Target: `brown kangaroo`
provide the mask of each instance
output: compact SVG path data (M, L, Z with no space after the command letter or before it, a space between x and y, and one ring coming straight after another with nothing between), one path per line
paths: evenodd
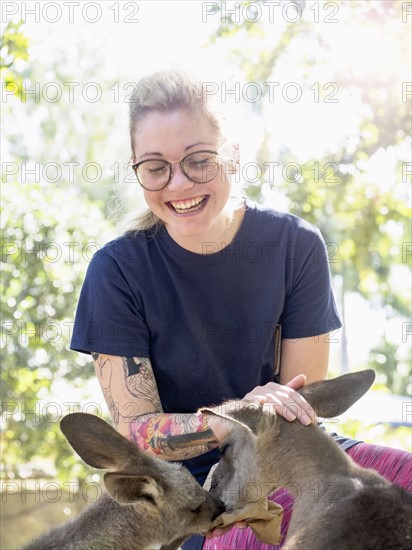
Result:
M221 447L222 456L212 478L211 492L224 501L227 511L242 507L249 501L264 497L280 487L287 487L295 495L294 509L283 550L404 550L412 548L412 495L390 483L374 471L358 467L329 435L315 424L304 426L297 420L289 422L262 406L252 403L233 401L206 411L222 416L222 421L234 420L233 429ZM300 392L316 411L319 417L332 418L344 412L367 391L374 381L374 371L367 370L304 386Z
M104 483L107 490L98 502L88 507L76 518L52 530L29 544L25 550L142 550L157 548L164 550L175 550L191 535L208 531L214 519L225 510L221 501L204 490L190 473L182 466L149 456L99 417L83 413L72 413L61 420L61 429L71 445L86 463L95 468L109 470L104 476Z

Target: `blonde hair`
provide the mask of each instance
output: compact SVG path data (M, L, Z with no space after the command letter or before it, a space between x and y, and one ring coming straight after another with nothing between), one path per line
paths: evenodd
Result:
M146 115L151 112L169 112L179 109L184 109L197 112L204 115L217 135L219 152L226 155L228 161L233 160L235 153L234 148L230 146L228 122L221 105L207 93L207 88L202 81L198 80L182 71L170 70L155 73L140 80L130 99L129 120L129 125L132 155L134 161L134 142L139 125ZM156 230L164 223L148 208L133 218L128 230L133 232L151 229Z

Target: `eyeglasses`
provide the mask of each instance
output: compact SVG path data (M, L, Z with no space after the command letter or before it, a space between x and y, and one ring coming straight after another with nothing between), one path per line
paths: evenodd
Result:
M179 161L175 161L169 162L163 159L149 159L141 161L132 165L138 181L143 188L150 191L158 191L166 187L172 179L172 164L179 163L182 171L189 180L200 184L210 182L216 175L221 164L217 151L204 150L206 151L197 151L189 154Z

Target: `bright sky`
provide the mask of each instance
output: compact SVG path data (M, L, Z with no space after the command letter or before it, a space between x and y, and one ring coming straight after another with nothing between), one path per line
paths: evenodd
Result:
M293 41L294 49L278 61L276 74L271 78L273 99L264 111L274 130L271 145L274 151L285 144L302 160L309 156L322 156L329 150L335 149L356 130L360 115L357 99L350 90L334 82L334 67L347 68L348 74L367 74L371 81L389 76L399 84L410 79L407 59L399 59L398 44L384 38L383 19L387 31L402 33L406 24L394 17L381 16L373 26L358 25L351 17L350 2L345 2L338 8L336 2L308 1L304 13L295 10L293 2L249 3L259 11L233 9L238 2L229 1L219 14L214 14L221 2L151 0L139 1L114 0L80 1L69 0L60 2L3 1L3 22L11 18L26 20L24 32L33 38L32 59L52 59L60 46L66 48L68 63L75 67L90 63L90 59L77 59L76 44L86 43L91 47L97 61L103 61L94 77L97 81L105 79L122 82L135 81L144 74L165 68L182 67L200 75L203 79L217 84L216 89L228 103L234 99L234 94L225 94L224 83L230 80L239 84L236 101L240 100L249 113L254 100L243 101L247 93L251 97L263 90L244 81L240 70L230 57L230 49L246 51L252 60L262 43L259 33L263 32L268 49L272 47L288 23L305 19L314 22L327 47L322 51L309 35ZM256 37L240 35L236 39L222 45L204 44L230 12L238 21L255 20ZM250 118L246 133L250 142L247 147L253 157L260 126ZM317 60L305 75L301 74L301 60L305 57Z
M39 21L35 21L35 15L26 14L26 31L37 40L42 41L47 51L54 44L67 44L69 56L70 43L81 40L94 43L96 53L107 61L107 72L125 75L135 75L136 71L143 73L177 65L196 68L206 62L212 64L213 60L206 52L200 52L200 48L210 34L216 27L216 21L209 16L202 14L203 2L193 1L142 1L134 2L102 0L95 2L83 2L84 7L74 5L70 11L68 4L73 2L62 2L68 6L61 10L61 19L57 18L59 12L51 8L40 13ZM35 2L22 2L30 7ZM18 13L25 15L22 7Z

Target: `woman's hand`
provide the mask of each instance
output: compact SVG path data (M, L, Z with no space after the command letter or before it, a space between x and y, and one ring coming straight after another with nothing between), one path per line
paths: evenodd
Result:
M244 396L243 400L256 403L273 405L275 412L287 420L291 421L298 419L302 424L307 425L316 422L316 416L315 412L309 404L296 390L303 386L306 380L306 376L302 374L296 376L285 385L270 382L262 386L258 386Z

